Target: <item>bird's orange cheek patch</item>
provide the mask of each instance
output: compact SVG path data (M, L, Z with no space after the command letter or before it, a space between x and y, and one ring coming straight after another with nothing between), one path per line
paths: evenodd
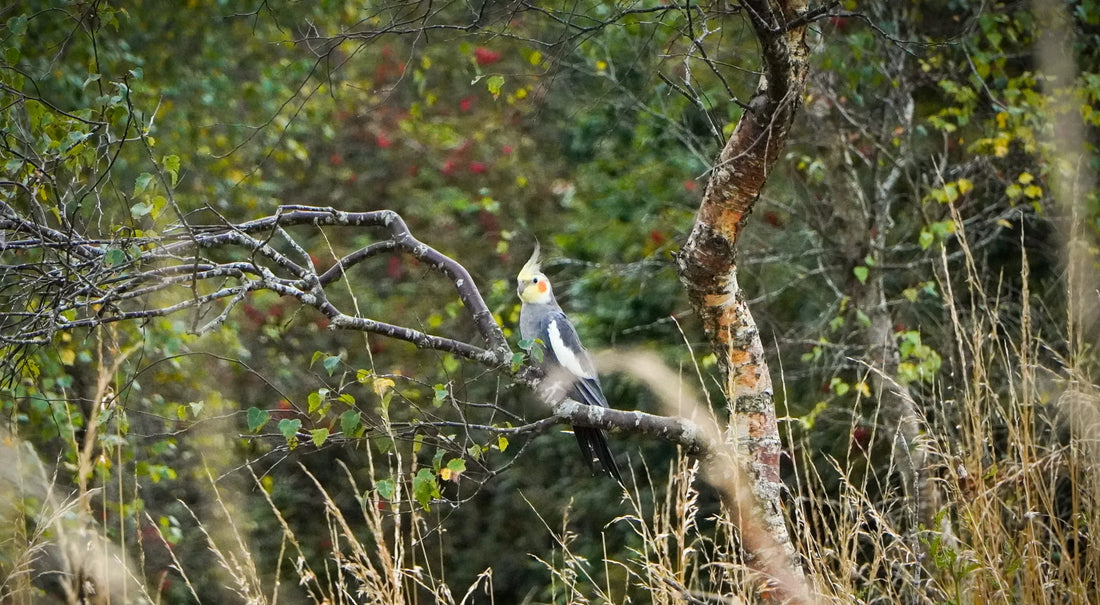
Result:
M546 293L548 287L546 282L540 282L537 287L540 293Z

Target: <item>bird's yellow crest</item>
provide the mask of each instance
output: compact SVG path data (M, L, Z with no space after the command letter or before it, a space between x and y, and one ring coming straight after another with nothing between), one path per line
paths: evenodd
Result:
M543 304L552 301L552 291L549 281L541 271L539 261L540 247L537 242L531 257L520 271L517 277L517 292L522 302L536 304Z

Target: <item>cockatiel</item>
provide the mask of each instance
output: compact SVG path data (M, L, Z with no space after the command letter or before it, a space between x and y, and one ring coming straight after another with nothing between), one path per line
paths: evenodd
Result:
M540 269L537 243L534 252L517 276L517 292L522 302L519 321L520 336L524 339L539 339L544 345L544 356L541 365L547 380L552 381L550 391L583 404L605 407L610 407L603 392L593 363L587 351L582 345L575 329L557 302L550 282ZM607 444L606 436L602 430L595 428L574 426L573 430L583 455L591 468L600 467L622 484L621 475Z

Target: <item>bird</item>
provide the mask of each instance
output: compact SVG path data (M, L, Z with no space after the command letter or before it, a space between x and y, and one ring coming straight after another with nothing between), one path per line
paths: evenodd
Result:
M557 302L550 282L541 270L539 262L540 249L536 242L534 252L517 276L517 293L521 301L519 320L520 338L526 340L539 339L545 347L540 365L546 380L552 381L545 393L557 390L559 399L566 397L582 404L610 408L601 386L595 367L588 352L581 343L576 330ZM573 431L588 466L595 472L598 466L622 485L622 477L608 445L606 435L600 428L574 426Z

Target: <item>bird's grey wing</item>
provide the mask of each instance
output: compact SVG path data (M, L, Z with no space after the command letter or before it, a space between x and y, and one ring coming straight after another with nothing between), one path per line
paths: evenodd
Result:
M562 312L548 314L544 321L544 325L541 331L545 336L548 355L556 365L561 368L572 383L570 394L583 403L605 407L609 407L600 385L594 365L587 351L581 343L574 326Z
M544 366L551 375L547 377L558 383L569 381L569 385L562 385L570 398L588 405L610 407L602 391L594 365L587 351L582 345L574 327L563 312L555 312L547 315L539 331L547 347ZM587 464L593 469L600 466L617 481L623 483L620 471L608 446L606 434L598 428L574 426L574 433ZM551 376L560 373L561 377Z

